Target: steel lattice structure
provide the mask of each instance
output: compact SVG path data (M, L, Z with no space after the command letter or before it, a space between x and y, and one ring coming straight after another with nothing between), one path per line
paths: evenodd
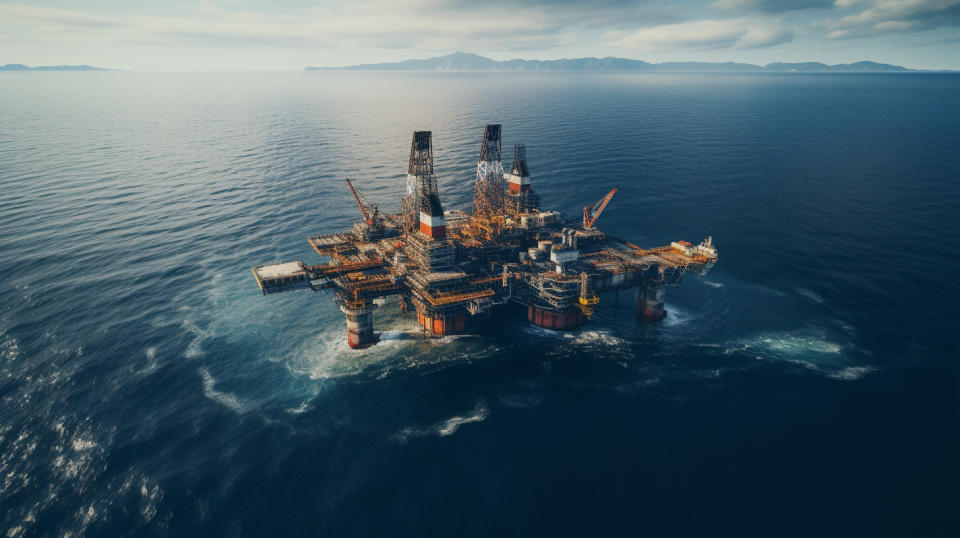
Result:
M504 171L501 154L501 124L488 124L485 129L480 155L478 162L473 204L473 211L475 215L494 215L503 213L504 203L504 192L506 187L504 179Z
M501 125L486 125L477 169L473 214L457 209L444 211L434 170L431 131L417 131L413 135L401 213L381 213L348 181L348 186L363 218L349 231L309 237L308 242L326 261L315 266L298 261L253 266L252 272L263 295L292 290L331 291L346 318L346 341L351 348L363 348L377 343L372 311L387 298L397 298L402 312L416 310L417 322L426 334L437 336L463 332L477 315L506 322L510 313L525 310L528 322L550 330L574 330L595 312L603 293L636 288L636 317L642 321L657 321L667 316L664 304L666 288L679 285L684 274L704 275L718 259L711 237L697 245L677 240L666 246L647 249L608 235L594 225L616 190L585 208L582 222L564 219L559 212L540 209L530 178L524 146L516 146L511 171L505 175L501 159Z

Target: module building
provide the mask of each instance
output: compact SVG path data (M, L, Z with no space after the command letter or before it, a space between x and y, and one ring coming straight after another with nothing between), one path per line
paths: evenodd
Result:
M329 290L346 316L348 344L361 349L376 342L373 320L374 299L396 296L403 311L415 310L418 322L427 335L437 336L468 331L470 319L513 303L525 306L528 321L546 329L567 330L580 326L595 310L602 292L636 288L636 313L641 321L657 321L665 317L664 298L666 287L679 285L684 274L704 275L718 259L710 237L697 245L677 240L668 246L646 249L606 234L594 225L617 189L582 210L582 219L566 220L559 212L542 210L527 167L525 146L516 146L510 172L504 170L501 154L501 125L486 125L474 185L473 205L470 211L443 209L434 168L431 131L413 132L401 212L384 215L347 181L362 216L350 231L310 237L307 241L326 262L312 266L299 261L253 266L253 274L263 295L296 289Z

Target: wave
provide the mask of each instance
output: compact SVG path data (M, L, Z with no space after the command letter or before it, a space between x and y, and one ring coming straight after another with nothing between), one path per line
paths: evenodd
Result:
M840 371L829 374L829 377L840 380L855 380L860 378L869 373L874 372L876 368L869 366L853 366L844 368Z
M412 438L428 436L438 436L443 437L453 435L462 425L476 422L480 422L486 419L489 414L489 408L484 401L479 401L469 413L462 415L457 415L433 424L425 428L411 427L406 427L395 433L392 437L398 443L405 444Z
M183 321L182 327L194 335L194 336L188 344L187 348L184 353L184 357L191 359L200 357L205 353L202 346L205 340L211 336L209 332L202 329L192 321L188 319Z
M561 331L548 329L530 324L524 326L523 330L528 333L537 336L548 338L560 338L565 340L572 344L579 345L595 345L618 346L626 344L625 340L612 334L608 329L578 329L571 331Z
M245 412L245 407L240 400L235 394L231 393L222 392L215 390L215 386L216 382L210 372L204 368L199 368L198 371L202 379L203 387L203 392L206 397L238 412Z
M20 349L17 340L12 337L2 335L0 338L0 361L7 363L11 363L20 357Z
M803 333L764 333L754 337L738 341L735 345L725 347L723 354L746 353L753 354L756 360L776 360L791 363L834 379L843 380L856 380L875 370L874 366L864 365L851 365L850 353L855 350L853 345L838 342L830 339L823 332L807 332Z
M299 406L294 408L288 408L286 411L287 413L296 415L301 414L307 411L311 408L309 400L304 400L306 401L301 402Z
M668 306L666 310L666 315L660 323L665 326L670 327L674 327L686 324L691 321L695 320L698 316L687 310L673 306Z
M819 336L815 336L788 334L765 334L743 342L747 348L757 348L776 353L790 355L813 353L839 355L843 350L843 346Z
M146 376L156 371L159 365L156 359L156 354L157 348L154 346L150 346L143 351L146 358L146 362L143 368L135 372L136 375L141 376Z
M584 345L593 345L620 346L625 344L624 340L611 334L608 330L586 330L570 333L565 333L564 337L572 340L575 344Z
M330 330L317 334L287 355L284 365L290 373L296 376L305 376L312 380L324 380L363 375L381 379L393 372L457 362L470 361L487 357L500 350L488 341L469 334L461 335L449 335L438 338L425 336L417 325L406 324L378 333L378 342L365 349L350 349L344 333ZM440 353L436 349L451 346Z
M796 288L795 291L800 295L814 302L814 303L821 304L825 303L825 299L821 296L811 290L804 288Z

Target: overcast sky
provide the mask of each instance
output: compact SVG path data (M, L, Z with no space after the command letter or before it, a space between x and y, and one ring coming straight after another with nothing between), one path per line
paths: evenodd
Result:
M501 60L513 58L540 59L591 56L618 56L657 62L682 60L739 61L761 64L777 61L816 61L842 63L866 59L910 67L960 69L960 0L695 0L676 2L660 0L341 0L337 1L275 0L140 1L136 0L38 1L11 4L0 1L0 62L34 65L85 64L132 70L296 70L308 65L331 66L429 57L457 51L473 52Z

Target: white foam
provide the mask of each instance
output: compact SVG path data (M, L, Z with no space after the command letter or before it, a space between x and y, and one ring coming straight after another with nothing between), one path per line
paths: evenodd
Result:
M142 505L140 512L145 522L149 522L156 516L157 510L157 501L163 498L163 492L158 485L154 484L151 485L146 478L142 478L140 490Z
M398 341L402 339L410 333L400 330L388 330L380 333L378 345L388 345L393 342Z
M88 471L92 463L92 457L90 451L82 451L77 453L74 457L68 457L62 454L53 459L54 467L62 473L63 477L69 480L75 479Z
M323 380L359 374L363 369L363 364L367 361L367 357L376 346L362 350L352 350L346 340L346 335L340 332L328 332L316 334L312 339L305 340L302 347L289 355L284 366L295 376L306 376L312 380ZM348 354L352 355L351 360L347 360Z
M19 346L17 340L11 337L4 335L0 341L0 360L7 362L12 362L19 357Z
M305 401L301 402L299 406L295 408L290 408L286 410L287 413L292 414L301 414L305 412L310 409L309 401Z
M525 324L522 329L527 332L538 336L547 337L560 337L569 333L564 333L560 331L553 330L544 328L531 324Z
M76 451L84 451L89 450L96 447L97 443L92 440L78 437L73 439L72 444L72 448Z
M808 353L831 354L840 354L843 349L841 345L818 337L790 335L767 335L759 338L753 341L752 345L763 347L771 351L778 352L783 354L794 355Z
M158 364L156 357L157 348L152 346L147 348L144 352L146 359L146 363L143 368L135 372L136 375L145 376L157 370Z
M818 304L822 304L826 301L823 297L816 293L811 290L803 288L796 288L796 292L800 295L805 297L810 300Z
M409 323L378 333L378 341L366 349L350 349L345 334L339 331L328 331L316 334L302 343L300 348L286 354L284 365L290 373L296 376L306 376L313 380L325 380L360 375L367 375L373 378L383 378L392 371L467 360L488 356L493 348L485 343L482 350L457 353L464 343L476 337L469 335L450 335L439 338L426 337L419 327ZM455 344L457 348L446 353L425 352L424 346L436 348Z
M674 327L683 325L697 318L697 316L687 310L673 306L669 306L666 311L666 315L662 321L662 325L669 327Z
M564 338L572 339L573 343L581 345L596 345L619 346L625 343L623 339L612 335L608 330L584 330L570 333L564 333Z
M182 322L182 327L195 336L189 343L187 348L184 353L184 356L191 359L199 357L203 355L204 351L202 346L205 340L211 336L209 332L202 329L189 319Z
M81 509L80 515L82 516L81 527L84 528L97 516L96 512L92 504L84 511Z
M724 286L724 284L720 282L717 282L704 280L703 283L709 286L716 288L720 288Z
M215 390L215 380L206 368L199 368L198 371L202 379L204 395L208 398L236 411L240 412L244 412L244 406L235 394L222 392Z
M485 405L480 404L475 408L471 414L460 416L455 416L448 419L442 423L442 425L435 429L440 436L447 436L451 435L457 431L459 427L465 424L482 421L486 419L489 411Z
M457 415L438 422L426 428L406 427L394 434L393 439L398 442L405 443L411 438L434 435L443 437L453 435L462 425L476 422L480 422L486 419L489 413L489 409L485 402L479 401L469 413L462 415Z
M856 380L871 372L875 371L875 368L868 366L850 366L829 375L832 378L840 380Z
M590 329L581 329L570 331L560 331L543 328L532 324L524 325L524 331L537 336L555 338L561 338L567 341L571 344L580 345L595 345L618 346L625 344L624 340L610 333L610 331L605 329L596 330Z
M863 365L855 366L850 364L850 359L847 354L853 346L828 339L824 333L808 332L799 334L787 333L765 333L752 338L740 341L736 345L725 348L724 354L728 354L737 352L758 353L755 358L759 360L772 359L791 363L838 380L855 380L870 372L874 371L874 367Z

